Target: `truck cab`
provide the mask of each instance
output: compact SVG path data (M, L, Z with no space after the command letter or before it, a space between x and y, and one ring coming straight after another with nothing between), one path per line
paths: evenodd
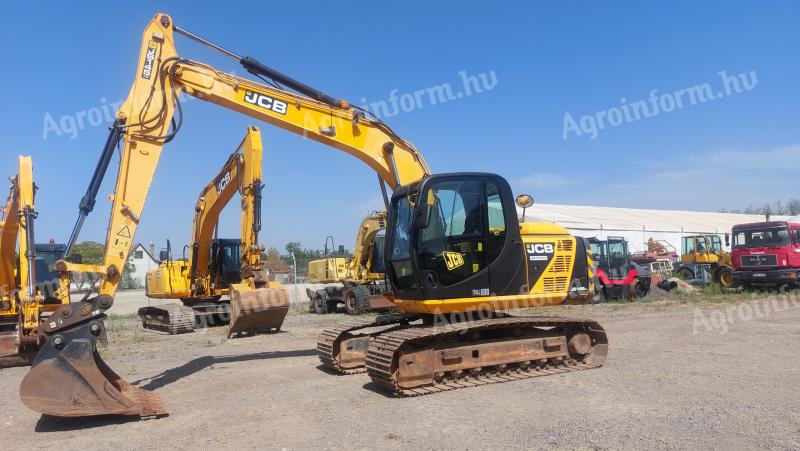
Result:
M742 224L733 227L732 262L735 270L733 274L734 282L737 286L750 287L783 287L794 288L800 286L798 279L798 271L800 271L800 223L794 223L783 221L771 221L765 222Z

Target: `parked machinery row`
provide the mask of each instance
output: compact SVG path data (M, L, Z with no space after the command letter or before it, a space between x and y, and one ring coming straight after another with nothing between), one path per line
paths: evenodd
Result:
M375 385L400 396L418 396L467 387L594 368L603 365L608 352L608 339L602 326L592 320L539 316L513 316L506 312L511 309L589 302L596 292L592 244L551 223L519 221L515 206L530 207L529 196L514 196L506 179L483 172L432 174L420 152L379 119L341 99L337 99L266 66L254 58L236 54L175 25L170 15L157 14L144 30L130 94L118 112L85 195L79 205L79 217L63 252L69 255L91 210L113 155L120 155L102 264L90 265L63 259L54 264L60 283L51 317L58 320L37 323L40 349L20 388L21 401L31 409L47 415L78 417L111 414L157 417L168 413L157 394L132 386L105 364L96 347L106 336L104 320L113 301L163 147L174 138L182 126L181 93L255 118L354 156L377 173L386 208L384 271L388 289L385 294L399 312L340 323L320 334L316 348L325 369L342 373L367 372ZM795 265L800 241L796 228L786 223L744 229L741 240L736 235L733 280L796 280L797 274L780 266ZM248 281L241 291L269 290L268 296L248 296L236 313L235 284L230 285L232 315L243 324L286 299L282 288L259 283L259 277L242 269L256 263L243 260L239 275ZM249 73L277 83L266 84L227 73L204 63L179 57L174 44L177 33L231 57ZM172 269L166 281L186 283L182 300L217 294L218 283L203 285L200 259L213 254L203 251ZM98 292L73 302L69 290L70 273L91 272L102 277ZM626 265L609 249L607 267ZM28 296L36 294L30 282L15 284L19 289L28 288ZM760 268L745 276L736 265ZM18 273L24 272L21 258Z

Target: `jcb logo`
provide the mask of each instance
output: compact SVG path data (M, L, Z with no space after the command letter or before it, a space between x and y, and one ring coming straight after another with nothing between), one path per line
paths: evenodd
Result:
M464 259L461 253L457 252L450 252L446 251L442 253L447 269L451 271L460 267L464 265Z
M141 77L144 79L150 79L152 74L153 66L156 54L156 45L154 42L150 42L146 51L145 56L144 65L142 71Z
M550 254L554 253L554 248L553 244L549 243L531 243L527 245L527 252L533 254Z
M231 181L231 174L232 173L228 172L223 176L222 176L218 182L216 184L217 194L220 194L228 185Z
M259 93L251 91L246 91L244 98L245 102L256 105L262 108L281 114L285 115L287 111L287 104L281 101Z

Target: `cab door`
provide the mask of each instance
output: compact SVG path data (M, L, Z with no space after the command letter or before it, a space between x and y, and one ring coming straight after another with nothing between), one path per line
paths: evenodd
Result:
M422 287L426 299L446 299L476 297L518 293L524 282L524 258L511 191L506 182L498 176L474 174L458 175L431 176L420 188L418 211L422 211L427 218L426 224L415 227L415 256Z

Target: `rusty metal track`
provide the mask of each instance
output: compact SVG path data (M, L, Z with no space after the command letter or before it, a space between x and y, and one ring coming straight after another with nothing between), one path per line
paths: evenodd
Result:
M374 382L400 396L417 396L457 389L588 369L599 367L604 363L608 349L607 337L602 327L596 321L564 318L536 317L505 317L499 318L464 322L439 326L411 327L376 335L372 338L366 358L367 371ZM408 388L400 387L397 378L397 368L399 359L403 352L411 347L423 347L457 335L478 331L488 331L509 328L556 328L560 330L579 328L587 333L591 339L591 350L587 355L549 358L545 358L529 362L525 365L514 364L480 368L476 371L468 371L438 375L432 384Z
M359 334L358 331L375 327L388 326L403 324L416 318L409 315L400 315L382 315L361 319L349 318L336 324L330 329L323 330L318 337L317 348L320 360L325 368L340 374L356 374L363 373L367 370L362 364L356 367L344 367L340 358L342 341L362 337L367 340L373 335L386 332L386 330L375 332L371 334Z
M335 324L333 328L324 330L318 337L317 350L321 361L324 367L340 374L356 374L365 372L366 368L364 367L349 369L342 368L337 359L339 344L342 338L358 330L376 326L375 321L376 317L372 317L367 319L349 319Z

